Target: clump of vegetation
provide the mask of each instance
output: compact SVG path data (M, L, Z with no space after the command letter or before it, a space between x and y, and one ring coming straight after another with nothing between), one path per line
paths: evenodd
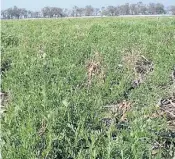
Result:
M117 158L121 159L128 158L174 158L174 146L175 142L173 125L174 121L174 75L173 69L175 64L175 27L173 23L175 18L124 18L72 19L48 20L8 21L2 21L3 36L2 41L3 50L1 70L3 70L1 88L1 94L7 102L3 102L3 108L1 120L2 134L1 133L2 158L15 158L20 159L37 158L82 159L87 158L110 159Z
M19 42L19 39L16 37L12 35L8 35L7 33L2 32L1 34L1 38L2 46L6 47L10 46L14 47L12 46L17 46Z

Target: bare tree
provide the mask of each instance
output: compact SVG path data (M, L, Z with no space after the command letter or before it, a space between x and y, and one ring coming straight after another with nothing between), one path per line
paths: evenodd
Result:
M20 10L20 18L27 18L27 14L28 16L27 11L25 8L18 9Z
M164 5L160 3L158 3L154 6L156 6L156 13L159 14L165 14L166 12L165 13Z
M87 5L85 8L85 15L88 16L92 16L94 11L94 9L91 5Z
M83 8L77 8L78 17L79 16L80 16L84 15L85 9Z
M175 15L175 6L170 6L170 10L173 15Z
M166 12L163 4L159 3L151 3L148 5L143 4L142 2L139 2L135 4L131 4L127 3L123 5L118 6L114 6L102 7L101 9L97 8L94 8L90 5L88 5L84 8L80 8L76 6L74 6L71 10L69 9L64 9L56 7L50 7L48 6L41 9L41 11L28 11L24 8L19 8L16 6L1 11L1 18L8 19L12 19L17 18L15 19L24 18L36 18L43 17L47 18L60 17L71 16L75 17L80 16L92 16L92 15L96 16L100 15L105 16L127 15L136 15L143 14L141 15L149 14L153 14L151 15L158 14L165 14ZM175 15L175 6L171 6L169 10L173 14Z
M156 3L150 3L148 7L148 13L153 15L154 14L165 14L166 13L164 7L164 5L160 3L154 4Z
M52 17L63 17L64 16L63 11L63 9L61 8L55 7L51 7L50 10Z
M31 12L31 17L34 18L40 18L40 12L36 11L35 12Z
M65 18L66 17L67 17L71 15L71 10L70 10L66 8L65 7L62 11L62 12Z
M49 17L50 15L50 8L48 7L44 7L44 9L43 7L41 11L43 16L44 17Z
M115 6L108 6L107 9L107 14L111 16L114 16L116 11L116 10Z
M119 6L119 14L122 15L129 15L130 14L130 10L129 3L127 3L124 5Z
M138 13L137 8L137 4L131 4L130 7L130 14L133 15L137 15Z
M18 19L20 18L21 10L16 6L14 6L13 11L13 16Z
M78 7L76 6L74 6L72 10L72 15L73 17L77 17L78 15Z
M100 9L98 8L94 8L94 15L97 16L100 14Z
M137 14L142 14L143 15L147 14L147 9L146 5L141 2L139 2L136 4Z
M1 18L6 19L7 19L8 15L7 10L1 10Z
M109 14L107 10L107 8L103 7L101 9L101 16L105 16Z
M156 7L154 3L150 3L148 6L148 13L154 15L152 14L156 14Z

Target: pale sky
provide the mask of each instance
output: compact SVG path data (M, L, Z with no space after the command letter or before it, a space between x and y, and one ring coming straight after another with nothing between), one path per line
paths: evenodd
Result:
M92 5L93 7L97 7L101 8L102 6L113 5L115 6L127 3L136 3L141 0L1 0L1 9L5 9L13 6L16 5L17 7L24 8L32 10L39 10L44 7L46 6L66 8L70 8L74 6L75 5L79 7L83 7L87 5ZM175 0L142 0L142 2L146 4L147 4L150 2L159 3L157 2L164 4L165 6L174 5L175 5Z

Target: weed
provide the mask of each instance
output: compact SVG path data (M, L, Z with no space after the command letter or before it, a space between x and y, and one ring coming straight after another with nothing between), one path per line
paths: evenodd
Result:
M175 64L175 37L175 33L174 18L163 17L158 20L155 18L114 18L82 19L36 20L2 21L2 58L1 69L3 73L1 86L3 91L7 93L7 97L11 96L14 98L6 103L1 122L2 132L1 134L2 158L28 159L33 158L41 158L80 159L84 158L117 159L132 158L130 159L153 158L173 158L174 144L174 128L172 127L174 123L174 98L169 99L169 93L174 92L174 73L172 69ZM157 106L158 99L162 99L163 105L158 107ZM103 108L109 104L111 108Z

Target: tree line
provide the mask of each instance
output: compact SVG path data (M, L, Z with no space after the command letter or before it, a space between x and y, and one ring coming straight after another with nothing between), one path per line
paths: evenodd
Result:
M127 3L122 5L114 6L110 6L99 8L95 8L90 5L85 6L87 7L80 7L74 6L74 7L70 9L55 7L48 7L48 6L43 8L39 11L31 11L24 8L19 8L16 6L3 10L1 10L1 18L4 19L12 19L31 18L45 18L72 17L91 16L109 16L128 15L149 15L164 14L169 13L175 15L175 6L171 6L167 8L166 10L164 5L160 3L150 3L146 5L141 2L139 2L135 4L131 4Z

